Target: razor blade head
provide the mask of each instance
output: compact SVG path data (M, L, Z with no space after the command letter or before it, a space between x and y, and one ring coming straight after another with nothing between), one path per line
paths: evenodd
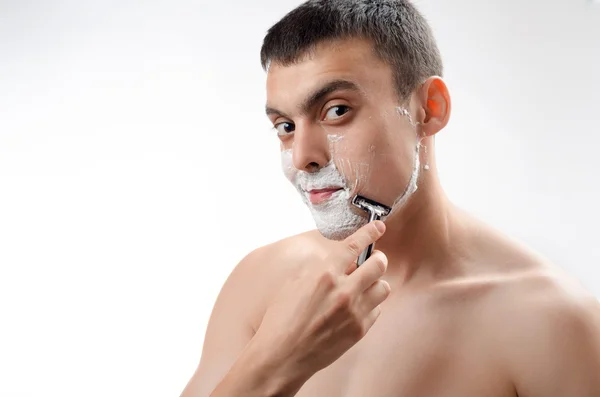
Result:
M362 196L356 195L352 200L352 204L361 209L370 213L376 214L378 217L382 217L386 216L391 212L391 208L380 203Z

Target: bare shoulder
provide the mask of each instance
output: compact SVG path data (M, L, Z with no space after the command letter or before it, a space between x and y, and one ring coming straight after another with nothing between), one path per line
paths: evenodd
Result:
M309 260L318 256L326 255L327 249L331 243L323 238L316 230L311 231L288 237L270 244L257 248L248 254L238 265L234 271L243 272L246 277L258 280L263 280L267 282L277 282L289 276L299 269L302 265L304 260Z
M197 369L181 396L208 395L218 382L224 376L256 332L270 300L280 287L302 264L305 259L310 257L307 253L324 251L323 244L318 236L312 231L281 240L254 250L247 255L235 266L222 287L214 305L205 334L201 360Z
M494 287L489 302L496 311L504 314L503 318L525 326L529 325L536 326L540 324L548 326L559 317L564 321L568 319L574 320L578 317L591 318L598 315L600 306L598 300L574 277L562 268L528 247L516 241L500 239L499 248L492 256L495 263L489 279Z
M600 302L574 277L541 255L522 244L497 233L485 231L477 242L478 255L465 267L464 274L439 284L435 294L437 306L453 314L453 318L468 321L468 331L471 339L488 351L490 357L498 357L498 361L522 396L595 395L584 389L561 389L562 385L576 385L576 376L581 380L590 379L600 373ZM600 385L582 382L596 392ZM554 393L563 390L562 394Z
M451 313L460 314L454 319L462 319L468 322L468 328L464 323L460 325L469 335L469 339L494 361L496 371L503 375L520 397L600 396L600 302L576 279L561 268L540 255L517 243L501 239L496 240L491 236L490 249L484 249L485 255L477 258L480 270L467 272L464 277L458 277L442 285L438 297L439 307L450 308Z
M600 302L574 277L539 254L518 243L492 236L490 248L484 257L490 264L485 266L485 271L457 282L470 295L464 307L469 308L470 320L475 326L472 330L492 356L498 358L498 364L513 385L519 396L600 396L600 379L597 375L600 371Z
M515 327L515 334L521 333L523 335L543 330L543 334L547 335L555 331L559 332L568 331L565 327L583 325L584 323L600 325L600 304L597 298L584 288L582 284L558 267L547 264L548 265L533 267L529 270L505 279L502 283L502 287L497 290L493 304L499 313L504 313L503 319L511 321L520 327Z
M496 347L497 356L502 358L507 372L519 396L563 396L567 395L594 396L600 395L600 308L600 302L579 283L559 269L548 267L534 270L507 284L499 290L493 307L497 312L497 318L488 317L492 339L497 342Z
M446 285L450 291L456 290L461 298L464 292L479 298L478 303L498 314L503 313L515 319L521 316L537 316L552 315L562 311L568 311L578 313L598 310L598 300L577 280L547 258L521 242L513 239L479 221L475 221L477 238L472 241L475 253L467 260L462 273L442 285Z
M500 321L507 322L519 326L509 328L514 332L514 337L523 336L528 332L538 331L541 326L550 329L561 329L565 322L594 321L598 324L600 309L599 301L573 276L540 254L519 242L500 236L495 242L493 238L495 246L487 257L491 265L481 274L474 276L475 284L481 284L481 289L491 292L484 295L486 308Z
M245 301L252 302L252 310L253 315L250 320L254 329L258 328L264 311L273 297L287 280L301 270L304 263L317 257L325 256L331 243L320 235L318 231L314 230L289 237L255 249L242 259L233 271L230 277L231 281L239 286L238 292L242 293Z
M506 333L522 333L534 330L526 327L554 326L559 327L567 320L576 321L582 320L595 321L600 325L600 302L579 281L557 266L543 259L521 253L517 259L508 254L505 260L485 272L466 275L438 284L437 301L442 303L441 307L474 310L478 313L484 313L478 318L489 324L493 324L492 328L500 332L509 329ZM520 327L506 327L508 323Z

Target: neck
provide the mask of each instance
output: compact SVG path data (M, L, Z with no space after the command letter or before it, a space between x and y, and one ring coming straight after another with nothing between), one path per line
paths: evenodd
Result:
M463 222L459 221L458 211L445 196L433 167L428 171L423 171L419 183L418 189L406 203L403 208L396 212L386 220L386 233L376 244L376 249L380 250L386 254L389 262L387 276L396 283L411 283L448 277L459 272L457 261L453 259L460 255L459 248L466 245L462 242L467 238Z

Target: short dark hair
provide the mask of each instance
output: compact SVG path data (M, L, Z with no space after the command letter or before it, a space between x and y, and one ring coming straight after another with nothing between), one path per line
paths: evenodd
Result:
M290 12L269 29L264 39L260 54L262 67L266 70L271 62L287 66L299 61L303 55L315 48L319 43L330 40L353 38L363 38L371 41L376 55L392 67L397 91L402 100L406 99L418 85L431 76L442 76L443 70L441 56L430 27L419 11L407 0L308 0Z

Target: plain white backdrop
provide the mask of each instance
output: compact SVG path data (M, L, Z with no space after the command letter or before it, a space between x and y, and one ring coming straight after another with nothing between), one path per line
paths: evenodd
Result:
M264 74L259 63L259 49L266 29L300 2L293 0L228 1L154 0L105 1L88 0L0 1L0 397L34 396L178 396L197 366L207 320L222 283L239 260L254 248L313 227L312 218L280 171L278 142L264 114ZM440 174L448 194L458 204L537 249L579 278L585 286L600 297L599 211L600 191L600 7L584 0L508 0L497 2L458 0L419 0L417 4L434 27L446 66L446 79L453 97L453 118L437 140Z

